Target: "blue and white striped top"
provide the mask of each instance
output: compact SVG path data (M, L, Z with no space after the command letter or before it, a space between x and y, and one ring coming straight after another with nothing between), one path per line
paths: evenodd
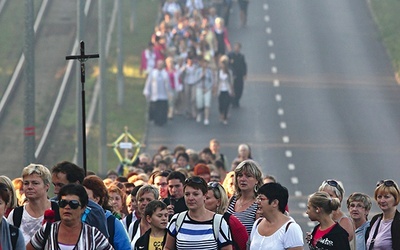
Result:
M172 218L169 224L168 229L168 233L172 236L176 238L176 250L215 250L219 249L224 246L232 244L232 238L230 232L229 227L225 219L222 219L218 239L215 239L214 235L213 226L213 220L205 221L196 221L190 218L188 214L186 215L180 228L178 233L176 230L176 221L179 214L175 214Z

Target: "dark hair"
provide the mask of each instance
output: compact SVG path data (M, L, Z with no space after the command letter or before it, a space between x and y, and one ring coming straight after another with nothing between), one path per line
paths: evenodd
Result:
M5 202L6 206L10 201L10 194L9 189L6 184L2 183L0 183L0 195L1 199Z
M82 183L85 177L85 175L84 170L75 164L67 161L63 161L61 162L56 164L51 170L52 174L64 173L69 183L74 183L79 182L77 183Z
M138 190L144 185L137 185L139 186L135 186L131 192L131 195L134 197L136 197Z
M176 158L177 161L180 157L181 157L185 158L188 163L189 161L189 155L185 152L181 153L180 152Z
M60 201L62 196L71 195L75 195L79 197L79 200L81 204L81 208L85 207L88 203L88 196L86 191L84 187L80 184L79 184L69 183L71 184L64 185L60 190L58 194L57 199Z
M128 182L128 178L124 176L119 176L116 178L116 182L117 181L121 183L125 183Z
M109 203L109 195L106 187L103 181L100 177L96 176L86 176L82 184L85 187L93 192L94 199L95 198L99 198L99 205L105 209L112 210L112 209Z
M194 176L186 179L184 185L184 191L188 186L196 189L201 190L204 196L208 191L208 187L206 182L202 177L198 176Z
M146 216L150 216L151 217L155 211L159 208L162 210L163 210L167 208L167 206L164 202L157 200L153 200L147 204L145 208L144 214L145 218Z
M186 178L184 174L178 171L173 171L168 175L167 179L167 183L169 180L176 179L180 180L181 183L184 184Z
M287 188L278 183L266 183L260 187L257 193L259 195L263 195L267 197L270 205L274 200L278 200L278 206L279 210L283 213L285 212L285 207L287 206L289 194Z
M208 147L207 147L203 149L202 152L203 153L213 155L213 154L210 148Z

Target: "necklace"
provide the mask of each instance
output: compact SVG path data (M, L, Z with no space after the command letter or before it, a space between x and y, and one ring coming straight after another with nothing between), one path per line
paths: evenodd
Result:
M245 202L244 203L241 199L240 204L238 204L240 208L241 208L246 205L250 203L250 202L254 202L254 199L250 199L252 200L249 200Z

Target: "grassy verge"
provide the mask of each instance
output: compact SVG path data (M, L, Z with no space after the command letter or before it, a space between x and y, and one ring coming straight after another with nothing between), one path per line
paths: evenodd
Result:
M7 4L3 11L0 15L0 33L1 31L0 40L1 47L0 52L0 58L7 58L7 60L0 60L0 93L4 93L5 90L21 54L24 46L25 17L25 1L14 1L10 0ZM35 13L37 13L41 4L42 0L34 0L34 9Z
M123 106L118 106L117 101L116 71L117 65L116 44L116 38L112 41L110 52L110 57L108 61L107 85L106 89L107 101L107 142L112 144L124 131L124 127L127 126L130 132L137 140L142 141L145 130L145 111L146 103L142 93L144 83L144 79L138 73L141 52L146 45L151 35L154 28L155 18L157 14L157 1L137 0L134 7L135 20L134 33L130 29L130 20L132 9L132 0L124 0L123 32L124 70L125 81L124 102ZM97 171L99 159L98 145L99 139L99 125L95 124L88 138L88 143L87 147L88 153L88 168ZM115 168L119 162L117 157L110 147L107 157L109 170ZM113 38L117 37L114 33ZM90 80L95 82L95 79Z
M400 24L400 1L396 0L370 0L370 5L376 22L379 28L383 42L391 58L396 74L399 74L400 70L400 34L399 30Z

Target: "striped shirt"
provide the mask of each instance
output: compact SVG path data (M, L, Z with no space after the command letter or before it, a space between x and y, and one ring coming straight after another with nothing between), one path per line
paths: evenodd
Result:
M74 250L112 250L114 249L109 243L107 239L98 229L87 224L83 223L83 225L78 241L74 247ZM31 243L35 249L54 250L60 249L58 239L58 233L61 221L57 221L59 222L54 222L51 226L50 233L47 242L43 242L44 240L45 224L31 239ZM43 247L44 243L45 245L44 249Z
M187 214L180 228L178 233L176 229L176 220L179 214L175 214L172 218L168 227L168 233L176 239L176 249L179 250L215 250L219 249L224 246L232 244L232 240L228 224L224 218L221 222L221 225L218 237L218 240L215 239L213 229L213 220L199 222L192 219Z
M250 235L252 228L256 218L256 213L258 206L256 202L255 202L245 210L240 212L236 212L235 209L235 205L237 200L236 196L232 196L232 197L227 210L228 213L232 214L239 219L241 223L245 226L248 233Z

